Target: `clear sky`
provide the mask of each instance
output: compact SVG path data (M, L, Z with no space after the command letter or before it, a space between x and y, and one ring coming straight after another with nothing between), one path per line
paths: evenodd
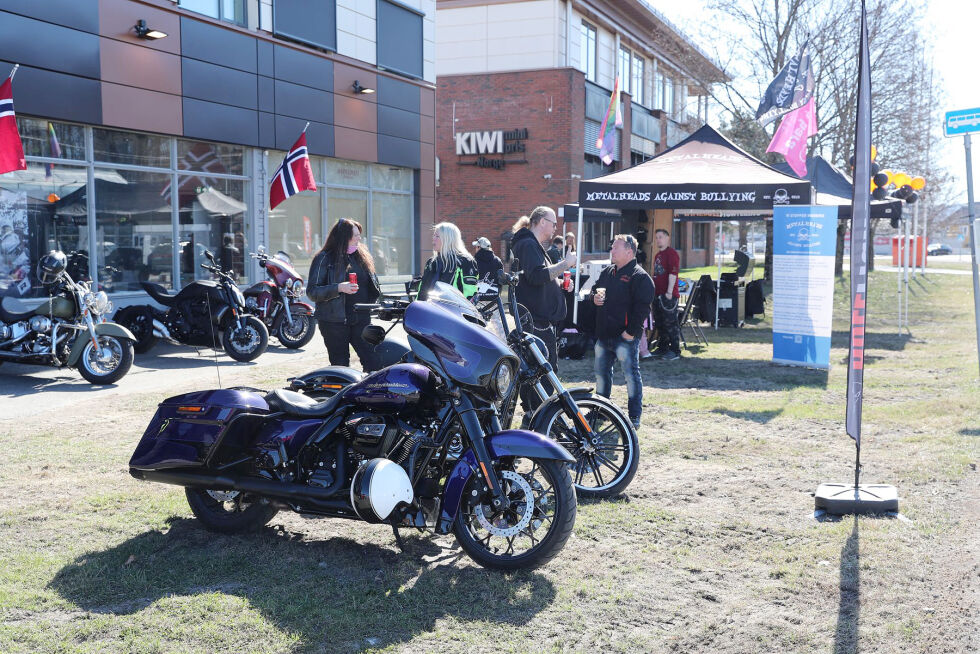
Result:
M947 111L980 107L980 66L977 62L980 57L980 0L924 0L925 20L921 27L932 43L935 69L943 79L943 86L947 100L941 111ZM683 3L672 0L645 0L669 20L693 36L698 30L688 28L704 18L705 0L689 0ZM966 202L965 155L962 136L944 140L944 162L948 170L956 176L955 196ZM980 133L972 135L974 191L974 201L980 203Z

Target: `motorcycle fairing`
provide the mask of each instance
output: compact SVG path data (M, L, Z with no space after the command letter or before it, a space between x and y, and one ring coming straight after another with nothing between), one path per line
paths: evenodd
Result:
M574 464L575 459L566 449L559 444L538 433L525 430L514 429L501 431L489 436L484 439L490 458L495 460L503 457L512 456L561 461ZM458 511L466 484L472 474L477 473L477 461L472 449L468 449L460 457L447 479L443 495L441 516L436 531L441 534L449 533Z

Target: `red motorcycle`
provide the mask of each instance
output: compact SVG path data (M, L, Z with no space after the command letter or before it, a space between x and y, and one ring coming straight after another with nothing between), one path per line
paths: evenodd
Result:
M315 335L316 325L313 306L308 303L300 301L305 291L303 277L296 271L287 255L281 251L271 257L261 247L257 253L250 253L266 271L268 278L253 285L244 291L246 309L265 323L270 334L276 336L283 346L292 349L300 348L307 344Z

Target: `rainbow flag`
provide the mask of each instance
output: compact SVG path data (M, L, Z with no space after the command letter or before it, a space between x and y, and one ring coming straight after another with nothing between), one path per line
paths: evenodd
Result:
M48 130L50 157L55 158L60 158L62 154L58 140L52 122L47 123ZM54 164L46 163L45 166L45 174L46 178L51 178L53 174L53 168Z
M615 151L615 141L616 135L615 128L624 126L620 106L619 79L617 75L615 82L608 109L599 132L599 136L596 142L596 146L600 152L600 159L606 165L611 165L613 161L613 155Z

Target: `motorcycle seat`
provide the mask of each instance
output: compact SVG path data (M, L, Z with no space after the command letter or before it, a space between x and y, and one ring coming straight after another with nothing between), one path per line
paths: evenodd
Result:
M141 281L140 284L149 295L156 301L165 306L171 306L177 295L168 292L165 287L160 284L146 281Z
M283 389L275 389L265 396L265 400L272 411L280 411L293 416L315 418L324 418L333 413L342 400L344 392L342 391L324 401L319 401L297 392Z
M7 323L12 323L27 320L35 315L33 310L21 313L12 312L7 310L3 307L3 298L0 298L0 320L1 320Z

